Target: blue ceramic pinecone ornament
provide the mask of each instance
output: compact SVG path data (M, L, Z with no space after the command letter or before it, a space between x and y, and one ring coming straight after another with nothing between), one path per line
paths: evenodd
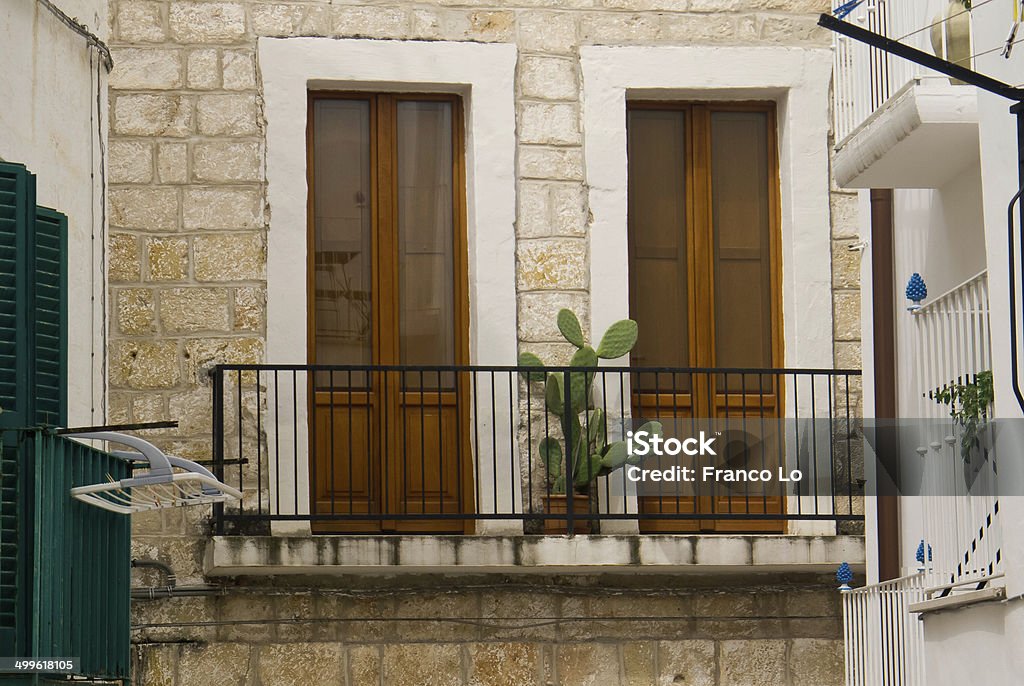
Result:
M843 562L839 567L836 573L836 580L845 586L847 586L853 579L854 575L848 563Z
M920 301L927 297L927 288L925 282L918 272L914 272L910 278L907 284L905 292L906 298L919 305Z

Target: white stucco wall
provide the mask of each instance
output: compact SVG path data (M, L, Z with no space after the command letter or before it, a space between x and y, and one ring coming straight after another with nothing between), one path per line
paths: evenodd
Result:
M88 48L85 38L75 33L34 0L3 0L0 4L0 48L3 73L0 84L0 159L25 164L37 177L37 203L59 210L68 216L69 236L69 361L69 424L99 424L104 420L105 309L103 207L101 183L103 150L106 140L106 72L95 50ZM107 24L107 0L77 0L55 3L67 13L105 31Z

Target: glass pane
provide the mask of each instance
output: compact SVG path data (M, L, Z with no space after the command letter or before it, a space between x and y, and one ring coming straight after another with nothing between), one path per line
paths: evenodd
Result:
M399 355L401 364L439 365L456 363L455 310L452 103L440 101L399 101L397 108L397 163L399 310ZM406 382L415 386L420 386L420 375L413 375ZM424 378L423 385L431 388L436 381Z
M628 112L628 215L630 304L631 316L639 325L639 338L630 361L637 367L662 366L687 367L690 361L688 313L686 211L686 120L684 111L634 109ZM689 389L689 376L656 380L653 375L642 375L640 382L644 390L666 390L674 386L679 391Z
M771 228L769 203L768 118L766 112L712 112L711 117L712 152L711 167L713 240L714 244L715 340L717 366L770 368L772 364L772 329L770 248ZM728 381L729 390L738 390L743 381L733 374ZM757 378L750 377L747 390L757 392Z
M370 109L368 100L315 100L313 113L314 255L315 361L320 364L368 364L372 362L372 305L371 294L372 272L370 139ZM344 375L335 374L336 381Z

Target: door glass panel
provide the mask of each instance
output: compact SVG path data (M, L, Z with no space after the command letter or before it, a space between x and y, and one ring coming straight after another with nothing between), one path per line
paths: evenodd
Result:
M639 338L631 356L632 363L638 366L660 366L685 367L690 365L690 343L688 315L686 140L686 113L682 111L633 109L628 112L628 212L630 312L639 327ZM674 385L676 391L688 390L688 375L662 375L644 374L637 382L639 390L669 392Z
M765 112L719 112L711 112L711 171L716 365L722 367L766 368L772 367L772 332L770 242L771 230L769 202L768 118ZM759 392L762 384L756 376L743 377L731 374L719 390Z
M368 101L333 99L315 101L313 114L314 254L315 361L319 364L370 364L372 360L372 265L370 142L370 106ZM322 372L318 377L317 386L327 386L329 376ZM353 374L352 385L364 385L363 375ZM348 375L334 374L335 385L348 379Z
M456 362L455 338L452 122L451 102L402 100L397 105L397 173L399 316L399 356L401 364L422 365L450 365ZM431 388L446 384L443 377L434 373L418 374L407 375L405 386Z

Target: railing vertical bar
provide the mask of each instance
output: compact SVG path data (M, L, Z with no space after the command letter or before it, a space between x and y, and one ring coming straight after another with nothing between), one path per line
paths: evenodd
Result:
M329 429L329 455L330 485L327 490L330 495L330 510L333 515L336 511L336 493L335 489L337 481L335 475L337 453L335 443L335 397L334 368L328 370L329 413L328 417ZM349 489L351 492L351 482L349 482Z
M565 454L565 485L567 520L567 532L570 537L575 534L574 508L575 504L575 473L572 422L573 413L572 401L571 372L563 371L564 416Z
M509 485L510 491L509 495L511 504L510 513L516 515L516 507L515 488L517 477L515 472L516 468L516 462L512 458L516 453L515 447L516 439L516 423L514 414L516 405L515 403L517 386L516 385L515 372L509 371L507 376L508 380L509 411L508 418L509 422L508 426L509 448L509 474L510 478Z
M213 382L212 435L213 471L218 480L224 481L224 411L223 407L224 399L224 372L219 366L212 369ZM221 536L225 534L224 509L224 503L216 503L213 507L213 520L216 534Z
M493 504L495 515L498 511L498 482L496 418L495 377L495 373L492 369L490 372L489 385L491 402L490 413L491 434L492 478Z
M348 368L346 377L347 403L346 413L347 421L347 439L348 447L346 461L348 472L348 514L354 514L354 493L355 487L353 475L354 469L353 428L353 418L354 408L352 376L352 370ZM369 472L366 479L370 479Z
M438 445L439 467L439 493L438 497L440 514L444 514L444 502L446 497L445 482L445 453L443 441L444 428L442 402L442 390L443 386L442 373L439 369L436 373L437 379L437 425Z

